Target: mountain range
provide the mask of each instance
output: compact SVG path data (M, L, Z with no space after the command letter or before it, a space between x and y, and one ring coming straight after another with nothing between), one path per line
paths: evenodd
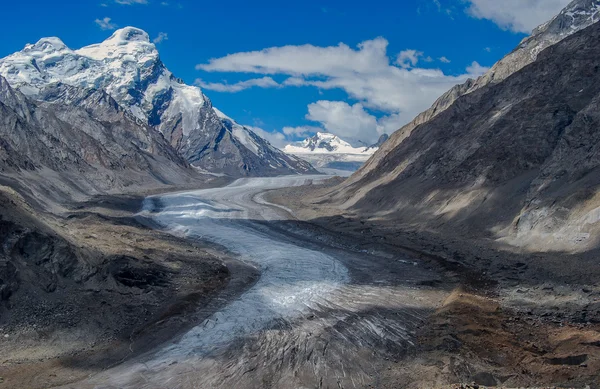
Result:
M284 152L296 156L309 162L318 169L322 171L334 170L355 171L363 165L377 150L388 138L387 134L382 135L376 144L368 146L362 146L356 147L336 135L328 133L318 132L314 136L309 137L302 141L287 145L283 148Z
M0 60L0 73L12 87L34 101L46 102L54 96L48 90L60 85L83 89L95 89L103 91L132 116L139 125L157 130L174 150L191 165L201 171L234 176L264 176L311 173L315 170L304 161L281 152L248 128L238 124L214 108L211 102L198 87L187 85L171 73L162 62L155 45L151 43L147 33L137 28L127 27L116 31L105 41L75 50L70 49L57 37L39 39L38 43L26 45L24 49ZM63 96L62 103L69 103L68 99Z

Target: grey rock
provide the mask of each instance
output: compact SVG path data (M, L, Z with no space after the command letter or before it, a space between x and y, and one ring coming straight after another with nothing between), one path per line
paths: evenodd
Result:
M454 87L444 94L427 110L420 114L412 121L390 136L390 138L366 164L350 179L349 183L357 182L374 170L378 169L380 160L389 152L405 140L417 126L426 123L447 109L460 97L473 92L485 86L501 82L514 73L535 61L540 52L558 42L600 20L600 0L574 0L555 17L551 20L535 29L530 37L523 40L518 47L498 62L484 75L475 80L469 79L464 83Z
M20 180L28 186L34 185L33 174L37 176L48 185L67 187L89 194L120 190L132 186L182 184L201 178L184 159L180 157L160 133L125 111L103 90L77 88L60 84L51 84L39 92L47 101L32 100L9 86L5 79L0 76L0 173ZM48 195L56 195L57 199L61 197L58 189L48 191Z
M405 222L483 237L511 237L513 243L521 245L536 245L537 250L572 250L595 242L590 237L597 236L598 201L595 197L599 183L600 125L600 24L596 23L565 38L537 54L535 61L500 82L491 82L459 97L445 109L412 129L409 134L397 133L381 148L385 151L369 162L376 165L362 172L335 189L333 199L363 213L384 210ZM557 19L542 29L549 32Z

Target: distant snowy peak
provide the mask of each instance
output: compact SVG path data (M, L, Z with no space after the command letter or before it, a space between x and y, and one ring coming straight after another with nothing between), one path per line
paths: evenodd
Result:
M284 150L287 154L294 155L309 162L316 168L322 172L328 174L340 174L345 176L358 169L378 150L378 148L389 136L383 135L375 145L367 146L355 147L350 143L333 134L329 133L319 132L313 136L294 144L287 145Z
M373 154L376 150L376 148L366 147L354 147L349 143L343 140L336 135L328 133L318 132L317 134L298 143L285 146L284 151L289 154L345 154L368 155Z

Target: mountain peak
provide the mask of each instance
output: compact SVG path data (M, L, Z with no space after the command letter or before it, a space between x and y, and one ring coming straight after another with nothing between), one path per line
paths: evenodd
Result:
M79 88L103 89L117 103L143 123L154 126L180 154L196 167L213 172L237 175L264 175L314 173L312 166L275 148L248 128L240 125L219 111L214 111L210 101L198 87L189 85L173 76L160 59L158 51L146 31L133 27L127 27L115 31L107 40L75 50L70 50L57 38L46 38L37 43L42 49L30 45L31 51L16 53L0 60L0 75L4 76L11 85L27 96L45 101L54 101L58 97L71 104L78 97L68 94L57 96L55 87L48 95L46 88L57 83Z
M317 132L313 139L334 139L339 138L335 135L330 133L322 132Z
M320 154L334 154L338 153L343 154L362 154L367 151L367 147L354 147L349 143L340 138L335 134L324 132L318 132L313 136L309 137L302 141L295 144L290 144L285 147L284 151L291 154L317 153ZM369 155L375 151L369 151Z
M109 38L98 44L93 44L75 51L79 54L97 60L118 60L126 62L133 60L141 64L145 64L156 61L159 55L155 46L150 40L149 34L139 28L131 27L125 27L114 32Z
M104 44L108 43L111 44L125 44L129 42L141 42L150 43L150 38L148 33L141 29L134 27L127 27L116 30L110 37L104 41Z
M48 53L65 50L66 48L68 51L68 48L60 38L56 37L44 37L46 38L41 38L38 42L34 44L30 44L26 45L23 51L28 52L34 51L39 52Z

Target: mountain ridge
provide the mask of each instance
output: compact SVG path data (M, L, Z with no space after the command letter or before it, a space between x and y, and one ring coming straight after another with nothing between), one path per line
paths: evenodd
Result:
M84 198L94 194L173 185L188 186L193 182L205 180L173 149L158 131L142 123L119 105L106 92L96 89L85 89L59 84L50 86L42 92L47 96L47 101L34 100L13 89L4 78L0 75L0 128L2 139L0 143L0 172L3 178L14 182L14 186L37 197L43 202L60 202L76 197Z
M534 29L531 35L523 39L517 47L499 61L485 74L475 79L469 79L464 83L455 86L438 98L431 107L418 115L410 122L392 134L389 139L344 185L348 186L357 184L361 181L370 181L366 176L377 169L382 158L409 137L415 128L431 120L451 106L458 98L473 92L484 86L500 82L512 74L535 61L539 53L552 45L600 20L600 0L575 0L570 3L556 16L547 22Z
M299 174L315 172L311 166L303 161L291 158L245 127L236 124L237 137L217 114L210 101L198 87L187 85L173 75L162 62L155 45L151 43L147 32L133 27L127 27L116 31L104 41L75 50L69 49L58 37L41 38L37 43L26 45L24 49L0 60L0 72L14 87L33 99L43 98L39 92L53 84L61 83L79 87L103 89L121 105L144 123L157 128L175 149L194 166L207 171L237 176ZM255 153L247 149L242 138L252 138L260 151Z
M467 235L499 240L527 250L568 252L593 248L600 233L597 224L597 172L600 165L597 158L598 139L593 129L598 127L600 66L596 55L600 38L600 23L597 22L568 36L538 53L534 61L497 83L491 83L459 97L444 110L407 133L393 134L393 138L403 137L399 144L386 143L387 148L374 162L378 167L360 172L328 193L328 199L341 208L364 214L377 211L404 223L454 234L460 231Z
M324 171L328 171L322 169L331 169L345 171L355 171L375 153L380 145L387 139L387 135L382 135L376 144L369 146L354 147L348 142L333 134L324 132L318 132L313 136L309 137L302 141L286 145L282 150L288 154L294 155L309 162L318 169Z

